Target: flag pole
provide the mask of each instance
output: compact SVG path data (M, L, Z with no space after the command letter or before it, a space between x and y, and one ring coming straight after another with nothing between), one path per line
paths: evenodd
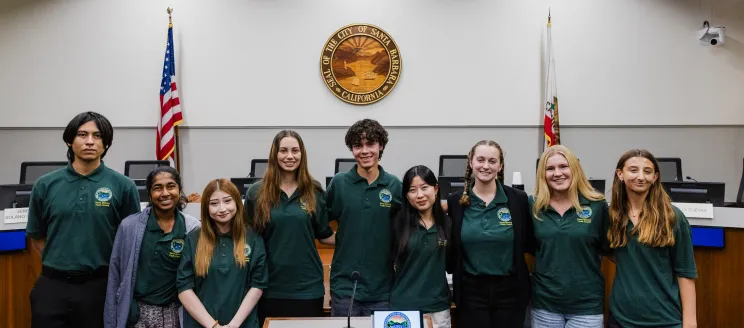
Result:
M178 125L173 125L174 133L174 158L176 169L177 171L181 172L180 164L181 162L181 148L179 144L180 139L179 136L179 132ZM172 28L172 16L173 8L168 7L166 11L167 11L169 19L169 28Z

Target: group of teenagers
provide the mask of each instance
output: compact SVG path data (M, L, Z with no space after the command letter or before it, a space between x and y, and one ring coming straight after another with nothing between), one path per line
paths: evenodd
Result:
M455 327L523 327L527 315L534 328L605 328L604 305L605 281L600 267L603 256L617 263L609 304L608 327L696 327L695 283L696 271L689 223L660 185L658 163L649 151L635 149L622 154L616 166L610 200L592 188L576 156L565 146L549 146L539 158L535 188L531 196L504 184L504 150L493 140L480 140L469 150L463 189L440 199L437 177L427 166L417 165L404 172L401 180L378 165L388 144L388 133L375 119L359 120L348 129L344 140L357 163L351 170L335 175L325 191L309 172L307 150L298 132L283 129L273 138L264 179L248 188L244 199L229 179L211 179L201 194L200 219L183 213L186 201L179 172L172 167L157 167L146 178L149 205L141 210L137 188L130 179L105 166L102 160L112 144L114 131L109 121L97 112L83 112L71 120L63 133L70 165L40 178L32 187L26 233L42 256L42 271L30 295L33 327L179 328L184 327L258 328L267 317L322 317L324 297L323 268L315 241L335 246L330 272L331 316L368 316L382 310L417 311L430 318L435 328L452 327L450 312L455 308ZM530 271L525 255L535 258ZM452 291L445 273L452 273ZM338 223L336 232L329 224L333 219Z

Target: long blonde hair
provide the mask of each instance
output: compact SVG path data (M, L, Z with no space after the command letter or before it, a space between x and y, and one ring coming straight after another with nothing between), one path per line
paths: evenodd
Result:
M212 194L217 191L222 191L231 196L237 207L236 213L231 222L231 228L230 233L232 236L234 247L234 256L236 264L241 268L245 267L246 258L245 251L247 226L244 220L244 209L239 192L236 186L229 180L221 178L213 180L207 184L202 194L201 203L201 226L200 237L197 246L195 257L195 267L197 276L204 277L207 275L214 250L215 245L217 241L216 236L217 227L215 222L209 214L209 204Z
M650 187L639 216L638 223L629 233L637 236L640 244L652 247L666 247L675 245L674 230L676 222L676 216L673 209L670 198L662 186L659 178ZM617 164L612 190L612 196L609 213L610 217L610 227L607 233L607 237L611 248L617 248L624 247L627 243L628 238L627 227L629 219L628 213L630 212L625 184L617 175L617 170L622 171L627 160L634 157L642 157L651 161L654 166L654 174L659 175L659 166L657 161L651 153L643 149L632 149L622 155Z
M539 213L547 209L551 196L551 190L546 180L546 172L547 160L554 155L561 155L566 159L572 176L571 183L568 190L568 195L573 207L577 212L582 212L579 200L579 194L587 199L593 201L604 200L604 195L598 192L591 186L578 159L569 148L561 145L550 146L539 158L536 179L536 185L533 193L534 195L533 216L539 220Z
M299 166L295 172L296 179L298 184L298 189L301 194L301 200L304 204L304 209L311 219L316 209L316 191L322 192L322 188L319 183L314 180L308 169L308 162L307 155L303 140L298 133L292 130L282 130L274 137L270 151L267 170L264 175L260 189L256 197L254 213L252 222L253 228L256 232L262 232L270 220L270 210L280 202L281 169L278 160L278 154L281 140L287 137L295 138L298 142L300 149L301 156Z
M504 153L500 145L494 141L490 140L481 140L473 146L468 154L467 160L468 159L465 170L465 175L464 188L463 193L459 202L462 206L470 206L469 192L473 178L472 177L472 169L471 164L475 151L478 146L484 145L494 147L498 150L499 156L499 160L501 165L501 169L497 176L497 180L501 181L502 186L504 182L504 174L505 168L504 157Z

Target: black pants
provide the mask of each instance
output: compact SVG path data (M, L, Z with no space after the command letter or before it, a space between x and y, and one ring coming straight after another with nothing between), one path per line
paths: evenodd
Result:
M608 328L622 328L615 318L610 311L608 318Z
M259 326L264 327L264 322L267 317L320 317L324 316L323 309L323 304L324 298L312 299L282 299L266 298L264 297L259 300L258 307Z
M517 280L515 276L475 276L464 274L462 280L461 289L461 304L457 304L458 327L501 328L515 328L524 326L525 309L516 305L517 287Z
M73 283L47 277L42 275L37 280L30 294L32 321L32 328L65 328L69 327L84 328L103 328L103 315L107 284L107 277L93 278L84 282L77 282Z

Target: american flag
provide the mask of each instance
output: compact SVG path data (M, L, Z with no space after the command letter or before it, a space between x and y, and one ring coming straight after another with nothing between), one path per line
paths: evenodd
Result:
M160 101L161 107L157 129L156 150L156 155L158 160L162 160L175 159L174 153L176 148L175 137L175 129L183 120L175 79L176 73L173 40L173 25L169 22L167 44L165 54L163 72L160 90Z

